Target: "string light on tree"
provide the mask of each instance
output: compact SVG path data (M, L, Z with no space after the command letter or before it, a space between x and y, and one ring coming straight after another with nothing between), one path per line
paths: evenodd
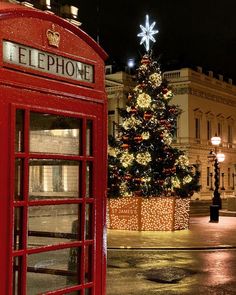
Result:
M142 45L145 41L145 45L144 45L147 52L149 52L150 48L150 41L151 41L155 43L156 41L153 35L157 34L160 31L156 30L153 30L156 23L157 22L153 22L150 26L149 21L149 15L146 15L146 18L145 27L142 25L140 25L142 32L141 32L136 36L141 37L140 45Z

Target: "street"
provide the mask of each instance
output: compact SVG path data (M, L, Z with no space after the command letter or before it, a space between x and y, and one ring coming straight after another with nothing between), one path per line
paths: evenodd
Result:
M151 295L158 294L172 295L176 294L187 295L236 295L236 249L214 250L186 250L180 251L172 250L168 251L156 250L130 250L108 250L108 257L107 284L107 295Z

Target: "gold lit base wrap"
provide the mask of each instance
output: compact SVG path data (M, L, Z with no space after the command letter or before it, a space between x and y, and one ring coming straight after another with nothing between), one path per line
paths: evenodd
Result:
M189 224L189 219L190 199L183 199L175 197L154 197L150 198L132 197L124 197L126 198L110 199L108 201L108 228L112 229L127 230L152 231L169 231L187 229Z

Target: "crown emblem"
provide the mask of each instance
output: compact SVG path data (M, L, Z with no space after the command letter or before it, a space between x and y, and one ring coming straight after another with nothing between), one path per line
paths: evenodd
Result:
M52 28L53 29L48 29L46 33L48 41L48 43L50 46L59 47L60 39L60 33L55 31L55 27L53 23Z

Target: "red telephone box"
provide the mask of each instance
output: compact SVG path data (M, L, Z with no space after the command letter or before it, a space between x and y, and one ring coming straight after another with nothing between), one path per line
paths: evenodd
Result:
M16 295L55 294L105 295L106 246L105 227L106 153L106 136L107 108L104 81L104 62L106 54L87 34L75 26L53 14L12 4L0 2L0 134L1 142L0 165L0 232L1 236L0 251L0 294Z

